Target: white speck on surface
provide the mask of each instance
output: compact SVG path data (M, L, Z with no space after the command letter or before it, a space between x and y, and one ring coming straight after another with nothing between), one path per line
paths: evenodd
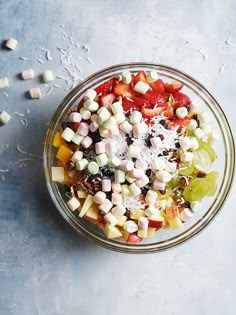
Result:
M226 46L229 48L236 48L236 44L232 43L230 36L229 39L228 37L225 41Z
M30 109L27 109L26 111L29 116L30 113Z
M27 152L22 149L21 149L19 144L17 144L16 147L18 152L22 153L23 154L28 154L28 152Z
M219 70L219 75L221 75L225 67L225 63L224 65L223 63Z
M199 52L201 56L202 56L204 61L207 60L208 57L207 56L202 50L198 48L197 51L198 52Z
M42 59L38 58L37 60L40 64L44 64L44 61Z
M47 96L48 95L53 91L54 87L52 85L47 92Z
M10 172L10 170L6 168L7 169L0 169L1 174L2 173L6 173Z
M5 182L5 177L3 173L1 176L3 182Z
M9 97L8 92L7 94L4 90L2 93L7 99Z
M45 54L46 59L50 61L54 59L51 57L51 55L50 50L43 47L39 47L40 50L46 53Z
M52 85L56 88L61 88L61 85L57 84Z
M25 114L17 112L14 112L14 114L20 117L24 117L25 115Z
M28 61L31 60L30 58L22 56L20 56L19 59L27 61L26 60Z
M25 117L24 119L20 119L19 121L22 126L26 129L27 129L28 125L28 121Z
M89 57L87 55L86 59L90 64L94 64L93 60Z

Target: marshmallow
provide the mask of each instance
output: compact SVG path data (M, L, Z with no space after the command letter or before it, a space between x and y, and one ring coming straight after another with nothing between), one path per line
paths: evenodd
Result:
M79 200L77 198L73 197L67 202L67 204L71 211L74 211L79 208L80 204Z
M124 183L125 181L125 172L121 170L115 170L115 182L118 183Z
M69 142L70 142L75 134L75 132L71 129L68 127L66 127L62 133L61 136L63 139Z
M82 136L87 136L89 132L89 125L86 123L82 122L79 127L77 131L78 134Z
M205 134L203 130L200 128L196 128L193 132L195 137L199 139L202 139L203 138Z
M112 191L115 193L120 193L121 191L121 187L120 183L116 182L112 182Z
M138 169L134 168L131 172L131 176L135 178L139 178L145 175L143 170Z
M190 203L190 207L192 211L196 213L200 211L202 208L202 204L198 201L194 201Z
M111 167L119 167L119 166L121 162L121 161L118 157L114 156L116 157L112 157L109 162L109 163Z
M181 154L180 159L182 162L191 162L193 160L194 156L192 152L185 152Z
M127 172L126 177L126 182L127 180L130 184L134 182L135 182L136 178L132 177L129 172L128 174Z
M43 73L42 77L43 75L43 79L45 83L47 83L54 80L54 76L52 71L51 70L47 70Z
M166 184L162 181L160 181L160 180L156 178L153 182L152 184L152 188L155 190L161 190L161 191L165 190Z
M114 205L117 205L122 204L123 199L121 194L119 193L112 193L112 200L111 200Z
M141 189L134 183L133 183L129 185L129 190L131 195L133 196L137 196L141 194Z
M132 126L128 121L125 121L119 125L119 128L126 133L130 133L131 132L133 127Z
M165 161L159 158L155 158L152 162L152 168L155 170L161 170L165 169Z
M148 168L148 163L144 160L139 159L135 161L135 166L138 170L139 169L146 171Z
M122 73L122 81L126 84L130 84L132 80L132 77L130 71L126 70L125 69Z
M118 222L118 221L113 214L109 212L110 213L108 213L105 215L104 216L105 221L109 223L107 224L113 225L111 226L115 226Z
M155 203L156 201L158 196L157 192L156 192L152 190L148 190L148 191L145 197L145 202L150 205L156 204Z
M106 151L106 147L105 143L101 141L102 142L97 142L95 145L95 150L96 154L98 154L105 153Z
M111 154L114 153L115 149L115 147L114 143L110 142L108 143L106 143L106 151L109 155L113 155Z
M107 120L110 118L111 114L106 107L101 107L98 111L99 118L98 119L98 123L101 125Z
M148 227L149 222L147 218L145 217L140 217L138 220L138 224L139 228L146 230Z
M121 184L121 191L123 196L129 196L130 194L129 186L127 184L123 184L122 186Z
M124 113L120 112L119 112L115 114L114 117L116 119L116 123L119 125L124 122L126 118Z
M188 220L193 216L193 211L192 213L191 209L187 208L184 208L183 211L180 212L180 217L183 222L187 221Z
M97 174L99 170L99 168L98 164L94 161L93 161L89 163L87 169L88 167L88 171L92 174Z
M172 176L170 173L164 170L160 170L156 172L156 178L163 182L167 183L168 182L171 180Z
M193 150L197 150L199 148L199 144L196 138L195 137L191 137L192 144L191 149Z
M103 192L107 192L111 191L111 180L109 179L102 179L102 190Z
M160 148L162 145L162 139L161 141L160 137L154 137L156 138L151 138L150 140L152 147L156 148Z
M168 162L168 160L165 164L165 169L167 172L174 173L176 171L177 163L175 162Z
M130 160L122 160L120 163L119 168L124 171L130 171L134 169L134 163Z
M36 99L37 98L39 99L41 96L42 95L41 92L40 88L32 88L29 90L29 94L32 99Z
M95 132L99 127L99 124L95 121L94 121L90 124L89 129L91 132Z
M192 142L190 138L185 136L181 138L180 139L180 145L183 150L186 151L191 148L192 144Z
M83 158L83 159L76 162L76 169L81 171L82 170L86 169L89 163L87 159Z
M83 108L80 109L80 113L83 120L89 120L91 117L91 112L83 107Z
M81 151L75 151L71 159L73 162L76 162L82 159L83 157L83 152Z
M186 117L188 115L188 111L186 107L180 107L176 109L176 116L181 119Z
M3 88L9 87L9 81L7 77L2 77L4 78L0 78L0 89L5 89Z
M81 141L85 138L83 136L79 135L76 133L75 133L71 141L76 144L79 145L80 145Z
M214 144L218 139L219 141L219 135L217 131L212 131L208 136L208 141L210 145Z
M86 136L86 138L85 136L81 142L82 146L85 148L89 148L93 142L93 140L88 136Z
M104 122L103 127L109 130L112 130L116 125L117 127L116 121L117 120L113 117L110 117L109 119Z
M201 111L203 112L198 113L198 120L199 120L201 124L208 123L209 121L209 117L206 111Z
M69 117L70 121L75 122L77 123L81 121L82 117L81 119L81 114L77 112L72 112Z
M102 126L99 127L99 132L101 136L101 137L105 138L109 137L109 130L105 128Z
M143 187L149 183L149 179L148 176L145 175L141 177L136 180L135 183L138 187Z
M28 70L23 70L21 74L23 80L28 80L34 78L34 70L32 69L26 69Z
M2 125L6 125L9 121L11 118L11 117L6 111L2 111L0 115L0 122Z
M123 111L122 102L120 101L118 101L110 105L111 109L113 113L113 114L122 113L123 113Z
M96 156L96 160L99 166L102 167L106 165L107 165L108 161L108 158L106 154L104 153L101 154Z
M148 73L147 77L147 81L150 83L155 82L158 78L158 73L156 71L152 71Z
M96 112L98 110L99 106L99 105L96 101L92 100L86 100L84 103L84 108L91 112Z
M129 220L125 222L123 226L124 230L128 232L128 233L132 233L137 231L138 229L138 225L133 221Z
M189 124L187 128L188 128L188 130L192 131L196 129L198 125L197 121L194 119L190 119L190 120Z
M126 212L126 208L121 204L118 204L118 205L113 208L112 207L111 213L112 211L113 215L118 216L122 215Z
M141 148L137 146L133 145L130 145L128 149L128 156L131 158L137 158L139 157L141 152Z
M95 90L91 89L88 89L85 93L83 98L85 99L83 100L94 100L97 94Z
M145 210L145 214L149 217L152 217L158 214L159 212L159 210L155 207L152 205L151 205Z
M64 168L62 167L56 167L52 166L51 169L51 175L52 181L57 182L63 182L64 180Z
M135 110L131 113L130 117L130 121L132 124L136 124L140 123L142 119L142 115L140 111Z
M138 81L134 87L134 91L135 91L141 94L145 94L149 89L151 87L147 84L141 81Z
M201 124L201 127L202 131L206 134L204 135L209 135L207 134L211 133L212 129L210 125L206 124Z
M8 49L15 50L16 46L17 46L18 42L16 39L12 38L8 38L5 44L5 45Z
M108 213L111 209L113 206L113 205L110 200L106 198L99 206L99 209L104 213Z
M192 101L190 104L190 108L189 106L191 112L199 112L200 108L200 105Z
M133 133L135 137L139 137L139 136L144 134L148 132L148 127L146 123L142 122L143 123L135 124L133 127Z
M97 204L102 204L104 202L106 198L106 194L104 192L100 191L98 191L93 197L93 201Z

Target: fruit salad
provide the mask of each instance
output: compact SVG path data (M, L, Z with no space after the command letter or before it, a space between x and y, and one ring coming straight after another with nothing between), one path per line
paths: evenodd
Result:
M217 188L218 173L212 170L212 164L217 157L212 145L217 138L216 132L211 129L207 112L203 111L184 92L185 86L180 81L164 82L155 71L133 73L124 70L119 76L113 77L92 89L88 89L78 103L76 108L71 109L62 124L61 129L56 132L53 142L57 162L51 169L52 181L62 183L65 188L65 194L68 199L67 204L69 211L82 220L88 220L102 228L107 239L121 238L125 241L136 244L165 228L175 229L180 227L202 209L202 199L207 196L213 196Z

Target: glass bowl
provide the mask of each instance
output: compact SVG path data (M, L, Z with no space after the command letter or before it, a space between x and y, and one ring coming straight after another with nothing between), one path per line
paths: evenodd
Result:
M142 254L149 253L158 252L172 248L185 242L191 239L207 227L220 211L229 193L233 180L235 168L235 146L232 132L224 112L217 101L203 85L188 75L177 69L164 65L149 63L127 63L112 66L95 73L80 83L72 90L68 94L63 100L57 109L50 123L45 140L43 159L47 187L50 195L56 207L63 217L71 226L88 239L105 248L116 251L126 253ZM135 73L143 70L147 72L153 70L157 71L160 77L166 82L174 80L181 81L184 85L183 91L194 101L201 104L203 110L207 111L210 117L210 121L213 129L219 132L220 140L213 146L217 154L217 158L213 164L212 169L219 171L219 181L217 190L214 197L205 197L203 200L203 210L186 223L180 229L161 229L155 233L153 237L145 239L140 244L134 244L126 243L121 239L107 239L104 234L101 228L85 219L76 217L69 209L66 204L67 199L63 185L51 181L51 166L56 164L56 151L52 144L55 133L60 129L63 121L66 116L69 109L76 108L85 91L89 88L93 88L113 76L120 75L125 69Z

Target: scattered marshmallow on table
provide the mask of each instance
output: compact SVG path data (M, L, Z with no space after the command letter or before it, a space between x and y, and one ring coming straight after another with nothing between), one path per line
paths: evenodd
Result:
M91 132L95 132L99 127L99 124L95 121L94 121L90 124L89 129Z
M137 179L136 178L135 184L139 187L143 187L149 183L149 179L148 176L145 175L141 177Z
M134 110L131 114L130 117L130 121L132 124L136 124L141 122L142 118L142 115L140 111L138 111Z
M124 230L130 233L136 232L138 229L138 225L133 221L129 220L125 222L123 226Z
M155 82L158 78L158 73L155 71L150 71L147 76L147 80L150 84L151 83Z
M122 113L123 113L122 101L121 103L121 101L117 101L110 105L111 111L112 109L113 114Z
M97 142L95 145L95 150L96 154L98 154L105 153L106 151L106 146L104 142L100 141L101 142Z
M71 211L74 211L80 207L80 203L78 199L74 197L72 197L67 203L67 204Z
M161 141L160 137L153 137L155 138L151 138L150 140L152 147L156 148L160 148L162 145L162 139Z
M121 191L121 184L118 182L112 182L112 191L115 193L120 193Z
M134 169L134 165L133 161L129 160L122 160L120 163L119 168L123 171L130 171Z
M15 50L18 43L18 41L16 39L12 38L8 38L5 44L5 47L9 48L7 49Z
M103 154L100 154L96 156L96 160L99 166L102 167L106 165L107 165L108 161L108 158L106 154L105 153L101 153Z
M52 166L51 169L51 173L52 181L57 182L63 182L64 180L65 175L64 174L64 169L65 168L61 167Z
M185 152L181 154L180 159L182 162L191 162L193 160L194 156L192 152Z
M145 217L140 217L138 220L138 226L142 229L147 229L148 227L149 222L147 218Z
M69 117L70 121L72 122L76 122L76 123L80 122L82 118L80 113L76 112L72 112Z
M83 100L94 100L97 94L95 90L91 89L88 89L85 93L83 98L85 99Z
M112 193L112 200L111 200L114 205L117 205L122 204L123 198L121 194L119 193Z
M86 136L86 138L85 136L81 142L82 146L85 148L89 148L93 142L92 138L88 136Z
M69 142L70 142L75 134L75 133L71 128L67 127L66 127L62 133L61 136L63 139Z
M0 78L0 89L5 89L3 88L9 87L9 81L7 77L2 77L4 78Z
M133 128L131 124L127 121L125 121L119 125L119 128L126 133L130 133L131 132Z
M89 125L86 123L82 122L79 127L77 131L77 133L81 135L82 136L87 136L89 132Z
M106 194L104 192L100 191L98 191L93 197L93 201L97 204L102 204L104 202L106 198Z
M122 81L126 84L130 84L132 80L132 77L130 71L126 70L125 69L122 73Z
M40 88L32 88L29 90L29 94L32 99L39 99L41 96L42 95L41 92Z
M156 178L153 182L152 184L152 188L155 190L159 190L161 191L165 190L166 186L166 183L163 182Z
M43 79L45 83L47 83L51 81L55 81L53 80L55 79L52 71L51 70L48 70L44 71L43 75Z
M96 101L92 100L86 100L84 103L84 108L91 112L96 112L98 110L99 106L99 105Z
M151 87L147 84L141 81L138 81L134 87L134 91L135 91L141 94L145 94L149 89Z
M137 158L139 157L141 152L141 148L137 146L133 145L130 145L128 149L128 156L131 158Z
M150 204L155 204L156 201L158 196L157 192L152 190L148 190L148 191L145 197L145 202L146 200L147 204L152 205Z
M104 216L105 221L109 223L107 224L113 225L111 226L115 226L118 222L117 218L110 212L105 215Z
M111 180L109 179L102 179L102 190L103 192L107 192L111 191Z
M2 125L6 125L8 123L11 118L11 117L6 111L2 111L0 114L0 122Z
M83 157L83 152L81 151L75 151L71 159L73 162L76 162L82 159Z
M85 158L83 158L83 159L76 162L76 169L82 171L82 170L86 169L89 163L89 161Z
M193 216L193 211L192 213L191 209L187 208L184 208L183 211L180 212L180 217L183 222L187 221L188 220Z
M141 123L135 124L133 127L133 133L135 137L139 137L139 136L144 134L148 132L148 127L146 123L142 122Z
M163 182L167 183L168 182L171 180L172 176L170 173L164 170L159 170L158 172L157 170L155 177L156 175L156 178Z
M89 163L87 167L89 172L92 174L97 174L99 170L99 168L98 164L94 161L93 161Z
M188 115L188 111L186 107L180 107L176 109L176 116L181 119L186 117Z
M120 204L116 205L116 206L112 208L111 213L112 211L113 215L118 216L125 214L126 210L126 208L121 204Z
M104 213L108 213L111 209L113 206L112 202L108 199L107 198L99 205L99 209Z
M34 78L34 70L32 69L26 69L28 70L23 70L21 74L23 80L29 80L33 78Z

